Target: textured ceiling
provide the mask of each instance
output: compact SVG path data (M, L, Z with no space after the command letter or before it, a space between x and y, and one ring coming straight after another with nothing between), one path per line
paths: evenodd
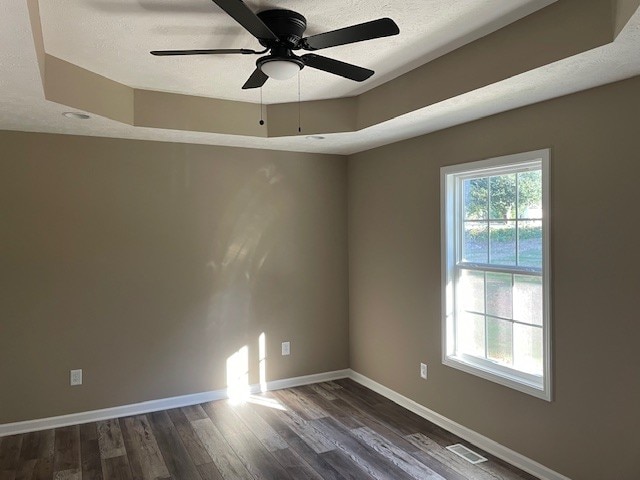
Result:
M640 70L640 11L636 11L628 24L614 42L440 102L356 132L326 135L325 141L315 141L300 137L263 138L136 127L95 115L89 121L71 121L60 115L71 107L45 100L26 1L0 2L0 95L0 129L83 135L283 150L349 154L448 127L507 110L638 75ZM89 18L75 18L75 22L65 23L53 28L47 16L48 9L82 8L99 5L118 22L124 22L135 35L137 29L127 20L146 16L145 10L154 7L162 12L149 12L168 21L158 25L171 33L172 39L192 38L191 34L176 27L182 16L198 17L197 13L166 12L173 4L194 8L195 0L174 1L136 2L128 0L113 1L47 0L41 1L43 29L46 37L52 28L58 36L75 40L78 50L86 49L90 57L94 44L111 45L113 32L104 36L90 34L83 38L76 37L76 28L85 28ZM481 35L479 27L465 37L456 38L446 26L447 14L442 14L442 44L430 53L420 53L422 61ZM150 48L223 46L201 43L197 34L192 43L144 45L133 35L129 48L145 52ZM122 49L117 57L124 66L123 74L137 75L139 70L145 70L131 61ZM405 64L386 74L391 77L413 67L408 56ZM70 60L50 46L52 39L45 37L45 48L48 53ZM208 10L211 6L207 0L198 3L202 15L217 16ZM508 21L503 18L483 28L494 29ZM96 67L97 72L122 81L110 70L102 71ZM316 2L300 0L297 5L309 5L317 11ZM346 22L328 24L323 21L329 29L340 26ZM407 2L386 2L394 8ZM127 8L138 13L126 15L121 11ZM156 81L165 80L166 72L157 76ZM310 16L310 9L295 7ZM426 5L434 2L411 2L415 5ZM495 2L463 2L476 5ZM242 83L245 76L239 76L234 82ZM91 66L78 61L79 65L92 70ZM391 12L390 17L399 20L399 16ZM369 88L375 84L365 84L358 87ZM413 43L406 53L418 47ZM183 65L174 71L185 72ZM370 81L379 81L381 77L377 75ZM398 21L403 32L407 27ZM224 97L217 92L208 95ZM345 14L349 24L353 18ZM336 86L331 93L339 94ZM417 16L413 24L420 23ZM361 65L370 66L362 60Z
M132 87L217 98L253 102L259 101L259 90L242 91L241 87L255 67L256 56L230 55L180 57L152 57L149 50L216 48L247 48L263 50L258 41L210 0L48 0L39 2L46 53ZM256 12L270 8L295 9L307 18L307 36L387 16L393 18L400 28L401 35L323 50L320 54L375 70L377 74L362 84L309 68L301 72L302 100L353 96L401 74L461 44L486 34L548 4L550 0L322 0L255 0L244 2ZM291 102L297 99L297 77L288 81L268 82L262 91L265 103Z

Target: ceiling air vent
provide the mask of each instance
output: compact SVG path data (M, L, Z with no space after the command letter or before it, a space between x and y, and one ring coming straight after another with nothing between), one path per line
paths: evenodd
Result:
M447 446L446 448L455 454L463 458L467 461L472 464L476 464L487 461L487 458L483 457L461 444L454 444L456 445Z

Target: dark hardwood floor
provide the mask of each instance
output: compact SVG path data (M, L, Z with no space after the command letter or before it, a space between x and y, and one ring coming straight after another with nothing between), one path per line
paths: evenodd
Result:
M247 479L396 479L505 480L535 478L468 444L457 437L353 381L345 379L257 395L240 404L221 401L147 414L0 438L0 480L98 480L163 479L186 480ZM461 442L487 458L488 462L472 465L443 447Z

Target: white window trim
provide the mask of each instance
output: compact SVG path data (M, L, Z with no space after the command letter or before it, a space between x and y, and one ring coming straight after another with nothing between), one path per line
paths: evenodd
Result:
M551 356L552 346L551 333L552 329L550 297L551 283L550 254L550 217L549 213L550 189L549 172L550 150L545 149L450 166L441 168L441 260L442 282L442 363L446 365L548 401L552 401L552 360ZM455 248L448 248L453 242L457 242L455 226L457 213L454 209L455 179L452 175L464 172L471 174L475 171L483 171L483 174L500 173L505 167L535 161L540 162L542 166L543 236L542 240L543 246L542 276L543 280L543 379L541 388L533 382L527 382L526 374L515 376L510 374L509 370L484 359L475 359L467 355L459 357L453 356L453 311L455 307L454 298Z

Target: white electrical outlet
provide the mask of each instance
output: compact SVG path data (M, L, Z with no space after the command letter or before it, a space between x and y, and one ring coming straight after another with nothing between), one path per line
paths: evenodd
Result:
M282 354L283 356L287 356L290 355L290 342L288 341L284 342L282 342Z
M426 379L427 379L427 364L423 363L421 363L420 366L420 374L421 378Z
M70 370L70 385L73 386L82 385L82 369L77 369L73 370Z

